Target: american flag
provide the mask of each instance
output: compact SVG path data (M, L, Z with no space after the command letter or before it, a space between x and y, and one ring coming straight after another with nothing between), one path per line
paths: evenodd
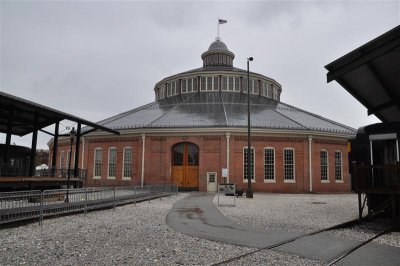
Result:
M223 24L227 23L227 20L219 19L219 24Z

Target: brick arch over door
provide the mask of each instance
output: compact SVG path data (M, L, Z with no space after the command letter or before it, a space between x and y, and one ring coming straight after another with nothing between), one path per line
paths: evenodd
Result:
M171 150L172 154L172 163L171 161L172 169L172 182L178 184L179 190L199 190L199 148L196 144L188 142L182 142L174 145Z

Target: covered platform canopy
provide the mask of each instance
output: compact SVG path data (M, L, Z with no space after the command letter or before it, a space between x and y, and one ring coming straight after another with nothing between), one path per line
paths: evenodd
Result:
M368 115L375 114L381 121L386 122L400 121L400 26L398 26L376 38L325 66L328 71L327 78L328 83L335 80L354 97L368 109Z
M400 182L399 147L400 97L400 25L389 31L325 66L328 71L327 78L328 82L335 80L354 97L368 109L368 115L374 114L383 122L358 129L357 137L353 142L353 155L351 159L353 163L352 177L355 185L355 190L358 194L359 216L361 222L362 214L367 199L368 215L390 209L396 224L400 218ZM374 151L374 141L381 141L381 149L378 145ZM366 194L363 203L361 196L362 192ZM378 162L373 158L378 157ZM368 150L370 154L370 161L368 154ZM368 155L359 156L364 153ZM395 154L397 158L393 159Z
M98 129L115 134L119 134L119 132L106 127L55 109L2 92L0 92L0 133L6 133L6 140L4 152L0 165L3 170L1 175L7 175L7 170L10 164L10 159L9 150L11 139L11 135L23 136L32 133L32 140L29 170L29 177L35 173L35 159L37 139L37 134L39 130L48 134L54 137L54 144L52 166L55 170L56 165L57 151L57 145L59 134L59 122L63 120L68 120L77 123L77 128L75 140L76 150L75 148L74 176L76 177L78 173L79 147L80 143L80 137L85 134ZM55 133L49 133L42 128L55 124ZM82 125L87 125L92 129L82 133L81 131Z
M23 136L33 132L37 129L41 129L61 121L64 120L68 120L89 126L96 129L100 129L115 134L120 134L118 132L103 126L78 117L71 115L37 103L2 92L0 92L0 133L7 133L9 132L13 135ZM11 128L9 127L9 123L12 123Z

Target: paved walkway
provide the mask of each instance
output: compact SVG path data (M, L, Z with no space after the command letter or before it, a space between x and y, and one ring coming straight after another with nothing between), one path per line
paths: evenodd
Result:
M167 216L166 221L169 226L177 231L196 237L236 245L259 248L263 248L292 238L302 234L298 233L279 231L261 231L252 229L232 222L227 218L216 208L212 202L214 194L202 193L192 193L187 197L177 202L170 211ZM338 239L322 233L320 234L301 238L297 240L273 249L287 253L298 255L302 257L318 260L324 262L328 262L350 248L359 244L361 242L348 240ZM400 249L398 248L370 243L359 249L338 263L340 265L400 265Z

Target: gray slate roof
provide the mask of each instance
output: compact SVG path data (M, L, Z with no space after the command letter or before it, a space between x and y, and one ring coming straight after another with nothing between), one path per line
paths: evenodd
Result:
M209 47L208 51L221 51L219 50L225 51L229 51L225 43L218 39L216 40L212 43L211 44Z
M117 129L152 128L196 128L203 127L207 128L218 127L247 127L247 95L239 93L217 92L197 93L179 95L171 97L155 102L143 106L117 115L99 122L99 124L110 128ZM343 133L346 134L355 134L355 129L346 126L286 104L273 101L261 96L251 95L251 125L255 128L278 129L305 130Z

